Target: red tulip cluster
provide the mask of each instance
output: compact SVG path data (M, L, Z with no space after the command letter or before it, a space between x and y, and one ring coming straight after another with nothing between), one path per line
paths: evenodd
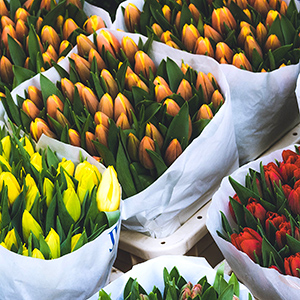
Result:
M282 161L275 163L271 162L263 166L261 163L260 173L250 169L246 177L246 184L243 186L230 177L230 181L236 193L229 201L229 211L235 222L239 225L240 231L236 232L232 231L223 215L228 234L225 238L229 241L238 249L244 252L255 262L265 267L274 268L283 274L300 277L299 269L300 263L300 234L299 230L300 210L300 159L299 150L296 146L296 152L289 150L282 151Z

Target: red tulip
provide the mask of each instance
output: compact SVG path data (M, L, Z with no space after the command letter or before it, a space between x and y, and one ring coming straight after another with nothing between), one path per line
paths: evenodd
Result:
M291 190L290 193L288 197L288 203L291 210L294 214L300 214L300 187Z
M237 222L236 217L231 203L229 200L228 204L230 213L235 222ZM238 196L237 195L236 193L232 198L236 201L241 204L241 202Z
M257 200L257 199L250 197L248 200L248 204L246 205L246 209L249 210L252 215L257 219L259 219L262 224L265 222L266 216L266 210Z
M284 265L285 273L286 275L290 275L298 277L300 277L299 273L300 265L300 253L296 253L295 255L292 255L288 257L284 258Z
M292 236L292 233L291 226L290 222L287 221L282 223L279 226L278 231L276 231L275 236L278 247L281 249L286 245L286 234ZM294 236L298 241L299 239L299 230L296 226L294 229Z

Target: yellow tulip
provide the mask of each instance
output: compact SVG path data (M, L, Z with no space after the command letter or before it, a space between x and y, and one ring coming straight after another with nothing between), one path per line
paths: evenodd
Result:
M8 206L11 207L19 195L21 191L20 185L19 184L17 180L13 174L9 172L2 172L0 175L0 191L2 191L3 187L6 186L8 187Z
M97 191L96 197L97 205L99 211L114 211L118 209L120 204L121 196L121 191L118 179L117 178L117 174L113 166L108 166L108 168L106 169L102 175L102 179L98 188Z
M56 231L52 228L51 229L48 234L46 238L45 237L45 241L48 245L50 249L51 254L51 258L54 259L60 257L60 238Z
M30 235L30 232L32 232L38 240L40 234L44 235L43 234L43 231L40 225L39 224L30 213L29 211L25 209L23 213L22 220L22 225L23 237L24 241L27 241Z
M78 241L81 236L81 233L80 233L78 234L77 234L73 236L72 235L71 242L71 251L72 253Z
M31 156L30 161L31 165L33 165L39 173L40 171L41 173L42 167L42 157L39 152L36 152Z
M75 167L74 163L70 160L66 160L66 158L63 158L61 162L58 165L57 171L59 175L61 167L71 176L73 176L75 168Z
M8 161L9 161L11 149L11 139L9 135L2 138L1 142L2 146L2 156Z
M0 155L0 160L1 164L5 165L10 172L11 170L12 169L10 165L4 156ZM1 170L2 170L1 166L0 169Z
M43 255L39 249L36 248L35 247L31 253L31 257L37 258L40 259L45 259Z
M52 200L53 195L54 185L52 181L49 178L45 177L43 184L43 195L46 196L46 202L48 208Z
M75 222L79 219L81 212L81 204L79 199L76 193L74 188L70 187L63 191L63 201L67 210L69 214Z
M25 184L28 188L26 195L25 194L26 208L29 212L37 196L40 196L40 193L37 186L35 181L32 176L28 173L25 178Z
M14 228L10 230L7 234L4 240L5 245L8 250L11 250L13 243L18 249L18 245L16 237L15 228Z

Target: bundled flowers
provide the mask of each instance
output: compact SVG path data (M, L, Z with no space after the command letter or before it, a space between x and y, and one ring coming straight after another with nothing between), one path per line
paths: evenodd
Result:
M140 40L137 45L129 36L123 36L120 42L111 31L101 30L93 36L94 42L81 34L77 36L78 53L70 54L70 73L55 65L62 78L56 85L44 76L40 77L40 90L31 85L26 92L26 98L18 97L16 106L9 92L2 100L8 116L17 126L21 126L37 141L42 133L73 145L83 147L92 155L99 158L106 166L113 165L116 169L123 191L123 199L132 196L146 188L167 169L193 140L198 136L224 103L224 98L216 80L211 73L198 72L183 63L181 69L172 59L163 60L157 67L147 53L151 44L150 38L144 45Z
M57 5L55 1L46 0L40 1L27 0L22 6L19 2L12 1L8 6L5 1L0 0L1 21L0 28L2 42L0 48L0 57L1 75L0 87L3 92L6 86L10 90L25 80L42 71L46 70L66 56L76 43L76 37L80 34L88 35L101 28L105 27L105 24L101 17L95 15L87 16L82 9L82 3L79 1L60 1Z
M214 299L233 300L239 300L239 283L234 273L232 273L228 281L225 280L224 275L224 267L222 264L218 269L213 284L209 283L206 276L204 276L196 283L187 282L183 276L181 276L177 268L174 266L170 273L165 267L163 271L164 277L164 290L160 291L155 285L149 295L144 289L137 281L137 280L130 277L125 286L122 299L160 299L185 300L189 299L210 300ZM110 296L102 289L99 293L99 300L111 300ZM249 292L248 299L253 299Z
M298 63L300 56L299 48L300 40L298 33L298 12L294 1L290 1L289 6L283 0L255 0L221 1L217 0L209 1L193 1L187 0L177 1L173 0L167 1L145 0L141 12L134 3L130 3L123 9L125 25L128 31L141 33L149 37L153 35L156 40L163 42L171 47L187 51L195 54L208 55L222 64L231 64L239 68L256 72L271 71L285 65Z
M230 242L238 249L244 252L255 262L266 268L273 268L282 274L300 277L299 269L300 261L299 206L300 159L299 148L295 146L295 151L287 150L282 150L282 161L271 162L266 165L260 164L260 173L250 168L245 180L245 187L230 177L230 182L236 193L233 197L230 197L229 208L231 215L237 224L236 229L232 229L224 214L222 212L222 223L225 234L218 232L219 235Z
M44 259L54 259L74 251L90 241L94 240L107 228L114 224L119 218L120 188L114 168L110 166L101 174L96 166L84 160L76 166L73 162L64 158L60 161L56 154L50 148L39 151L35 149L35 143L26 136L19 137L18 129L14 134L6 134L4 128L1 132L0 155L1 170L0 177L0 245L18 254Z

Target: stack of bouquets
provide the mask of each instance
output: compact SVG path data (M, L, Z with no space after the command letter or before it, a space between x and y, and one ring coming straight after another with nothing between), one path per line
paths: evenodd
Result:
M3 93L6 87L10 90L25 80L32 77L38 73L49 69L53 64L58 62L65 57L70 50L76 45L76 37L81 34L88 35L92 34L94 31L111 25L111 21L107 13L99 9L92 12L89 4L85 5L87 13L84 11L81 1L61 1L59 2L47 0L10 1L8 4L5 0L0 0L1 24L0 30L1 34L0 61L1 70L0 77L0 89Z
M252 296L246 287L239 283L234 273L229 276L224 273L224 264L220 265L217 270L212 269L205 259L201 257L173 256L161 256L135 266L129 271L111 283L88 300L125 299L172 299L176 300L195 299L212 300L216 299L237 300L251 300ZM154 274L150 278L149 274Z
M1 147L0 200L0 251L1 273L0 291L1 299L64 299L68 298L85 299L105 285L116 257L120 230L120 209L121 190L114 167L110 166L106 169L83 150L77 149L69 145L62 146L60 142L46 138L36 145L34 141L25 135L20 136L17 129L12 135L1 129ZM71 150L73 160L65 158Z
M237 167L237 153L231 116L229 91L224 75L219 71L217 63L207 69L206 58L200 63L183 64L182 57L174 56L168 47L137 35L126 35L122 32L101 29L89 39L80 35L76 51L69 56L68 64L56 65L56 69L47 77L41 75L21 85L2 99L9 117L37 140L42 132L63 142L83 147L92 155L98 157L106 165L115 166L122 188L123 198L126 203L123 208L123 225L155 235L166 235L174 231L199 207L209 200L209 196L197 203L195 201L217 186L223 176ZM184 221L178 220L178 215L183 209L187 209ZM188 54L184 62L189 62Z
M299 14L294 1L290 1L288 5L280 0L205 1L184 0L180 1L148 0L143 1L131 0L121 3L113 27L132 32L138 32L165 43L179 51L188 51L196 56L205 55L213 58L220 63L230 85L233 104L233 113L241 164L254 159L269 147L273 142L299 122L294 92L296 80L299 73L300 41L297 28L299 27Z
M213 197L211 206L208 211L207 227L220 248L225 258L240 280L244 282L258 299L289 299L297 297L300 288L299 271L300 262L299 209L299 164L300 158L298 145L276 151L258 160L248 164L239 169L229 177L224 179L219 190Z

